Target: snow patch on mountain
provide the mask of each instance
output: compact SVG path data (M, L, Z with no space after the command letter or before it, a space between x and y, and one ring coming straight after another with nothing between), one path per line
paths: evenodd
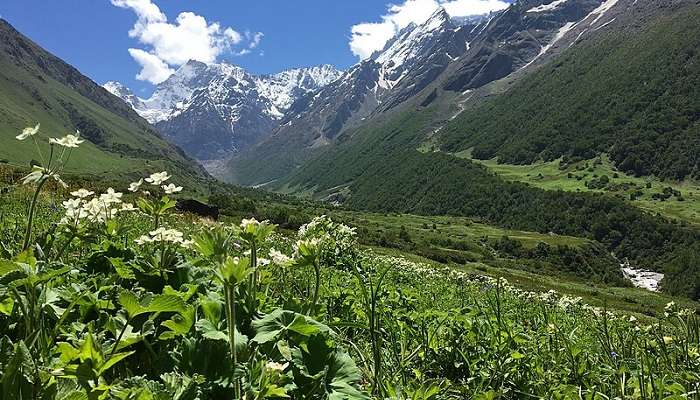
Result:
M599 7L592 12L591 15L597 15L596 19L589 25L593 25L597 23L611 8L617 4L619 0L606 0L606 1L602 3Z
M567 2L569 0L556 0L548 4L544 4L530 9L525 12L527 13L538 13L555 10L557 8L561 5Z
M549 51L552 47L565 37L567 33L587 23L587 27L579 33L575 41L570 44L572 45L594 26L611 9L620 1L618 0L604 0L600 5L583 18L576 22L569 22L562 26L549 43L542 47L538 55L520 69L528 67ZM529 13L536 9L542 10L545 7L551 7L548 9L554 9L563 3L569 0L557 0L549 4L536 7L527 11ZM595 30L599 29L613 22L615 18L594 29ZM590 22L587 21L595 16L595 18Z

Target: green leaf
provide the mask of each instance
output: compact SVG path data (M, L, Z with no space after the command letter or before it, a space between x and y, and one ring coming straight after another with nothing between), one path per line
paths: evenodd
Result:
M3 372L1 381L2 385L2 393L5 398L22 400L26 399L30 399L29 394L33 393L33 384L37 378L34 375L35 365L31 353L22 340L14 348L14 352Z
M201 333L203 337L213 340L219 340L228 342L229 340L228 334L224 332L217 329L212 322L206 319L201 319L196 322L195 326L197 331Z
M0 277L2 277L12 272L19 271L21 270L19 266L14 262L8 260L0 259Z
M81 362L84 363L89 360L92 361L92 365L98 365L102 364L103 360L102 352L101 351L95 342L91 333L88 333L79 350L78 357Z
M163 340L168 340L176 337L185 335L189 333L193 326L195 321L195 308L192 306L187 306L183 313L177 314L171 319L162 323L161 325L166 327L171 330L162 333L159 338Z
M252 341L262 344L277 340L283 335L290 331L304 336L308 336L319 332L330 333L331 331L329 327L305 316L291 311L279 309L277 309L257 320L253 321L253 327L255 328L256 334Z
M119 296L119 302L125 310L130 320L144 311L144 308L140 304L136 295L129 291L122 291Z
M88 400L88 395L86 392L82 391L73 391L57 399L60 400Z
M199 304L205 319L210 321L216 326L221 320L223 309L224 303L220 296L214 292L211 292L206 295L199 294Z
M147 297L140 301L135 294L126 290L121 293L118 300L127 313L130 320L141 314L163 312L176 312L183 313L186 309L186 304L180 297L171 295L160 295L152 297Z
M124 359L135 353L135 351L131 351L129 352L117 353L111 356L104 364L100 365L97 371L97 376L101 376L112 367Z
M161 312L175 312L184 313L186 310L186 304L180 297L171 295L159 295L154 297L150 304L146 308L146 312L152 312L150 313Z
M123 279L130 280L135 279L135 275L131 266L124 262L122 258L108 258L109 261L114 268L118 276Z
M310 323L305 316L301 315L297 315L292 323L286 328L290 331L292 331L304 336L310 336L320 331L320 329L316 324Z
M217 329L212 322L207 319L200 319L195 325L197 332L201 333L205 338L215 340L222 340L228 343L228 335L224 332Z
M237 285L245 281L249 274L254 270L250 268L250 259L245 257L241 258L228 257L220 266L217 272L220 279L226 284Z
M294 367L299 371L299 378L294 380L299 386L299 392L310 398L316 398L340 400L345 399L369 399L368 395L362 392L359 385L362 378L359 368L348 354L333 347L323 335L315 335L307 343L309 351L303 351L298 348L292 350Z
M0 299L0 313L9 316L11 315L14 307L14 300L9 296L8 296L3 299Z

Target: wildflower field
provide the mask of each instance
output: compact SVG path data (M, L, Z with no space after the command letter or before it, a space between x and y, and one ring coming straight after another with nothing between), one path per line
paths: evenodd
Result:
M35 145L42 161L25 177L23 186L6 188L0 204L0 400L21 399L334 399L691 399L700 398L700 319L696 311L669 302L659 319L586 305L581 299L550 291L525 291L504 280L465 272L455 268L378 253L359 246L356 230L324 216L318 216L295 232L284 231L267 222L247 219L233 223L218 223L175 213L173 196L186 192L167 172L155 172L134 183L101 191L69 186L59 176L81 140L78 134ZM23 131L18 140L33 141L39 126Z

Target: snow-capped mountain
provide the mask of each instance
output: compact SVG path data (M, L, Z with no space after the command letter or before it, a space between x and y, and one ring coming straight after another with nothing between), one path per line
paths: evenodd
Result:
M169 139L180 146L190 155L200 160L220 159L257 141L273 130L293 103L302 96L320 89L338 78L342 73L329 65L286 70L277 74L260 76L252 75L240 67L225 63L209 64L190 60L165 81L158 85L150 98L142 99L134 95L129 89L117 82L106 82L104 88L128 103L143 117L153 124Z
M231 160L226 178L236 183L251 184L274 181L302 167L321 146L349 141L354 133L391 111L407 104L418 109L429 106L437 97L456 98L455 108L436 118L448 119L458 110L472 91L519 72L526 73L541 63L547 61L589 34L599 31L613 20L617 4L624 0L517 0L506 9L487 15L452 18L440 7L425 23L409 25L402 30L380 51L350 69L339 79L311 95L304 96L292 105L276 131L260 143ZM436 119L436 125L445 122Z
M443 8L439 8L424 24L411 24L398 33L383 49L347 71L342 78L326 86L316 93L304 97L292 105L284 119L277 135L285 135L295 131L310 135L316 144L328 141L350 126L360 123L372 113L390 108L424 89L454 61L468 50L471 32L485 17L474 18L467 20L453 21Z

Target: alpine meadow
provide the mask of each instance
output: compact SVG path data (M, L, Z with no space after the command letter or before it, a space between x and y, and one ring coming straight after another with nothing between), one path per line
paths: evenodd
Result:
M700 400L700 3L696 0L418 0L330 2L108 0L61 2L5 0L0 7L0 400L261 400L265 399L376 400L540 399L553 400Z

